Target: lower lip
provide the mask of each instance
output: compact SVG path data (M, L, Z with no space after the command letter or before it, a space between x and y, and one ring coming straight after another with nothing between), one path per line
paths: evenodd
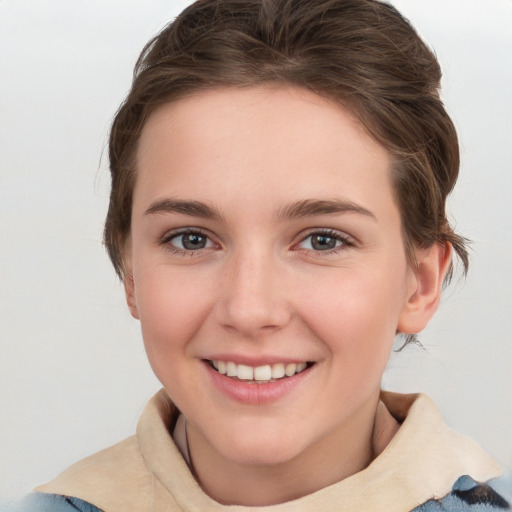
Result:
M205 361L204 364L213 383L221 392L237 402L248 405L262 405L277 401L290 393L302 383L308 376L312 368L311 366L301 372L296 374L291 377L282 378L272 382L246 382L242 380L237 380L221 374L212 368L209 363Z

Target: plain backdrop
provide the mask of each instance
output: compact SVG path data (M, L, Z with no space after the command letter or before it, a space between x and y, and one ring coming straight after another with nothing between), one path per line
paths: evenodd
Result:
M0 496L16 496L49 479L75 461L132 434L144 404L159 387L146 361L137 322L129 316L122 292L101 243L102 225L107 205L109 182L105 146L110 121L130 84L132 67L143 44L187 5L189 1L80 0L2 0L0 8ZM386 388L405 392L426 391L435 399L450 426L475 438L505 466L512 464L512 0L394 0L394 4L406 14L437 54L444 70L443 97L459 131L463 153L460 181L449 205L459 231L473 241L470 273L466 281L458 280L446 291L437 317L420 337L426 350L411 347L393 355L383 383Z

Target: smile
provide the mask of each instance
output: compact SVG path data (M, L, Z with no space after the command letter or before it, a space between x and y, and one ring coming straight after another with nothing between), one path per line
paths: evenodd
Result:
M222 375L238 380L257 383L268 383L294 376L312 365L313 363L304 362L296 363L277 363L258 366L254 367L229 361L215 360L208 360L210 366Z

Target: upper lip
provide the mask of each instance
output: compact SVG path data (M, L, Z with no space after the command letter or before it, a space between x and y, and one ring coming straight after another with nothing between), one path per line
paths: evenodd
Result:
M255 367L280 363L287 364L293 363L297 364L307 362L312 362L312 360L307 358L301 358L285 356L271 355L250 356L237 354L214 354L204 358L205 360L214 361L234 362L235 363Z

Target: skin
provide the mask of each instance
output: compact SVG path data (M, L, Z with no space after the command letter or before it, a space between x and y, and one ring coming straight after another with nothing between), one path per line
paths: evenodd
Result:
M338 481L366 467L376 454L372 442L381 379L397 331L412 333L421 331L437 308L443 275L450 259L450 248L436 246L417 254L418 268L408 267L402 237L400 215L392 194L389 153L368 135L350 113L326 99L298 88L263 88L210 90L158 108L143 128L137 155L137 178L133 202L132 229L125 256L127 302L134 317L140 319L145 346L153 370L186 418L190 453L196 478L211 497L224 504L269 505L297 498ZM205 361L218 354L315 362L298 385L275 402L259 405L241 403L223 394L212 382ZM288 205L306 200L343 201L359 211L312 212L290 217L282 214ZM219 214L206 218L197 211L162 211L162 199L203 202ZM200 230L208 243L196 252L184 248L180 229ZM314 245L312 235L326 230L335 247L325 252Z

